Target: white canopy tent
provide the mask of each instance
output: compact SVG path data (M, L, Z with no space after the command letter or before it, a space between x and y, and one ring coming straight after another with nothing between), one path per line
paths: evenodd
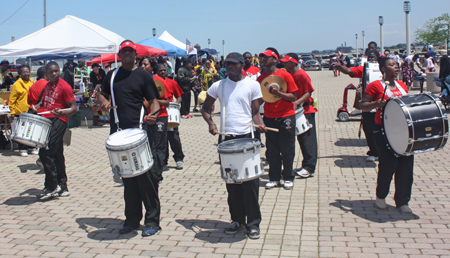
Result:
M44 28L33 33L8 44L0 46L0 57L23 57L43 55L49 56L53 55L58 56L62 54L92 54L117 53L120 43L125 39L115 33L88 21L67 14L63 19L59 20Z
M158 39L165 41L173 45L186 51L186 44L181 42L175 38L165 30ZM197 53L197 49L196 51L195 47L193 51L188 54L190 55L196 55Z

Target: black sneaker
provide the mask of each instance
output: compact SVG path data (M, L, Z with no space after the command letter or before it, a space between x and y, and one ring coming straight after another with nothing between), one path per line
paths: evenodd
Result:
M62 190L58 184L57 187L53 190L49 190L51 189L44 188L42 193L37 196L38 199L43 200L49 199L53 197L57 197L59 192Z
M234 234L238 232L238 231L244 227L244 225L242 225L238 222L237 221L233 221L230 225L230 227L224 232L227 234Z
M251 239L259 239L260 237L260 230L256 229L251 229L249 233L248 232L248 237Z
M142 231L142 235L143 237L147 236L151 236L155 234L159 231L159 229L152 226L145 226L143 230Z
M135 229L129 226L122 226L119 230L119 234L127 234L135 231Z

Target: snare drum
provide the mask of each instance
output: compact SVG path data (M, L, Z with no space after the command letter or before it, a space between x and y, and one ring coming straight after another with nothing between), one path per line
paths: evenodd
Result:
M299 135L304 133L309 130L312 126L306 118L304 114L304 109L301 105L299 108L297 108L295 115L296 121L296 125L295 132L296 130L296 135Z
M178 103L172 102L171 102L167 108L168 118L168 128L174 128L179 126L180 124L180 106Z
M425 93L420 94L408 95L399 98L392 98L388 100L383 110L382 125L382 132L387 142L388 148L392 150L396 156L402 155L406 156L427 151L433 151L444 147L447 141L448 135L448 118L442 111L440 106L441 102L432 95Z
M261 143L259 140L250 138L243 138L239 139L235 139L222 142L217 146L220 157L221 165L221 177L228 183L240 183L261 177L264 172L263 166L260 159L260 151Z
M27 113L21 113L18 120L17 127L14 134L13 139L15 141L22 144L33 147L42 148L47 147L49 141L49 137L52 124L51 120L42 117L38 115Z
M106 139L105 146L109 157L112 170L115 175L120 177L127 178L138 176L148 171L152 167L154 163L149 143L147 134L144 130L137 128L130 129L125 129L112 134Z

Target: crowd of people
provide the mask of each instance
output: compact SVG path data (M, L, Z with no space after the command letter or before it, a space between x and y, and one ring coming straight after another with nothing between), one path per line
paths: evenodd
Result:
M89 69L83 59L76 64L70 61L65 65L62 74L57 62L51 62L38 70L38 78L36 82L30 79L30 69L24 65L19 71L19 77L13 85L10 99L11 115L16 116L26 112L50 111L46 116L52 123L48 148L34 149L29 150L27 146L19 146L21 155L25 156L27 152L37 153L45 172L44 189L38 198L47 199L56 196L69 196L62 140L69 116L75 113L77 109L73 93L74 85L60 77L72 77L78 73L84 74L99 94L97 99L103 110L111 111L110 135L124 129L139 128L146 131L155 163L147 172L134 177L123 178L125 209L125 221L118 233L123 234L132 232L140 227L140 221L144 218L143 236L152 236L160 230L160 213L159 186L163 181L163 172L168 170L169 144L172 149L177 169L183 169L184 159L178 128L168 128L168 108L172 102L180 105L180 113L184 119L191 117L191 91L194 96L193 112L201 112L210 133L214 135L220 134L218 143L243 138L255 138L261 140L261 134L265 133L265 157L269 166L269 181L265 185L266 190L281 187L287 190L293 189L295 178L306 178L314 176L318 157L318 148L315 115L318 111L316 102L312 96L314 89L310 77L299 65L301 58L295 53L280 54L275 48L269 47L259 54L233 52L220 60L208 56L202 59L178 59L174 68L166 58L136 57L136 44L126 39L120 46L118 54L123 63L119 68L106 72L95 62ZM407 84L396 80L400 71L398 58L389 54L379 55L376 42L369 42L367 56L369 61L378 62L384 78L368 85L362 97L363 125L369 149L368 156L371 161L379 160L379 167L376 192L376 205L382 209L386 208L386 199L392 178L395 174L396 186L395 203L402 212L413 212L409 206L413 178L414 156L398 157L387 150L385 138L381 136L381 111L389 97L408 94ZM259 177L239 184L227 183L228 205L232 223L224 233L233 234L245 228L250 239L259 239L262 217L259 205ZM271 86L267 91L276 97L277 101L264 101L260 84L271 76L279 76L286 84L286 90ZM341 55L337 55L333 67L335 77L341 72L355 78L362 78L363 67L348 68L340 59ZM301 109L312 128L303 133L296 134L296 114ZM450 59L442 57L440 78L447 82L450 77ZM302 166L294 169L295 145L296 137L303 157ZM220 128L214 121L214 104L217 99L221 103ZM415 55L404 58L404 63L416 63ZM161 95L155 84L163 84L165 91ZM142 214L142 204L146 210ZM201 103L201 94L205 95Z

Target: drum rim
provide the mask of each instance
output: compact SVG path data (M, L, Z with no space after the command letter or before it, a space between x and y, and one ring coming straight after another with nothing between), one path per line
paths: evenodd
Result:
M149 143L148 138L148 136L144 129L137 128L129 128L121 131L117 131L114 133L108 136L108 137L105 141L105 146L107 150L116 151L126 151L132 149L137 148L146 143ZM125 130L129 130L127 129L136 129L141 131L144 132L142 137L137 141L130 143L119 145L112 145L108 144L108 142L109 138L115 134L122 132Z
M170 102L169 104L169 108L171 106L179 107L181 105L178 103L174 102Z
M22 113L19 115L19 119L22 118L33 120L40 121L50 124L51 127L52 121L50 119L42 117L42 116L37 115L29 113Z
M219 154L223 154L240 153L244 153L244 149L246 153L247 152L255 150L259 150L261 147L261 143L258 139L254 138L240 138L236 139L233 139L221 142L217 147L218 151ZM250 139L253 143L253 146L244 147L240 149L231 149L223 150L225 149L220 149L220 147L224 142L230 143L230 141L241 142L246 141L250 141Z
M381 129L383 132L382 134L385 141L388 146L388 149L396 156L407 156L415 153L411 153L409 154L405 151L411 149L411 142L409 143L408 144L406 148L404 153L399 153L394 150L387 136L384 123L385 110L387 106L390 101L395 101L399 105L405 116L406 121L411 120L411 115L409 111L407 109L405 112L405 108L406 104L400 98L395 97L393 98L388 99L385 105L382 110L381 125ZM412 138L414 138L414 128L411 129L409 125L408 126L408 138L411 138L411 134L412 134Z

